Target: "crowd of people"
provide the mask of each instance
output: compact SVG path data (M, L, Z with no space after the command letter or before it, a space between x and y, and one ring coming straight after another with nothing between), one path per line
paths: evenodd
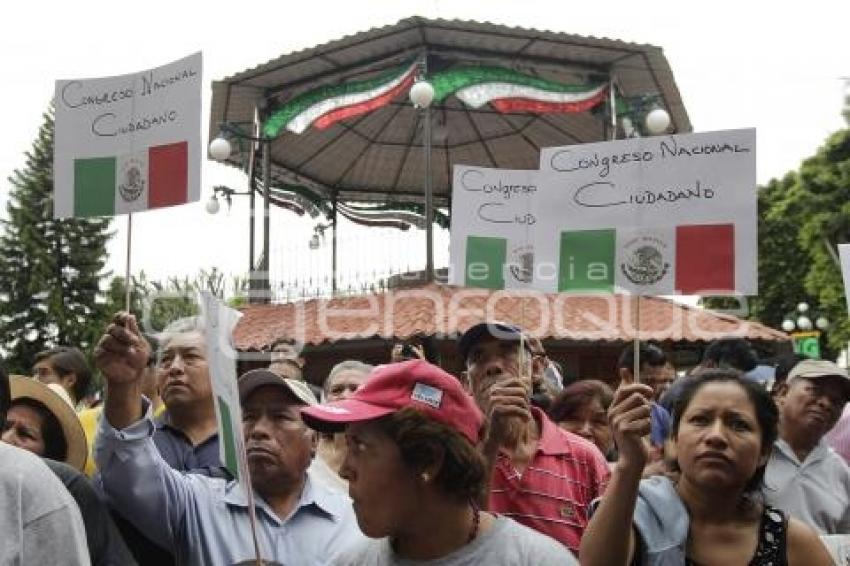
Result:
M468 328L456 343L465 371L456 376L427 361L422 346L400 343L382 365L352 359L336 364L318 385L303 380L302 362L282 343L273 347L270 365L246 371L237 378L250 489L221 465L219 434L203 329L197 319L180 320L155 337L142 334L133 315L118 313L97 344L92 369L78 348L62 347L43 352L32 360L33 377L0 375L0 422L4 423L0 448L0 564L199 565L267 564L307 565L476 564L542 565L831 564L830 535L850 535L850 375L832 362L797 357L778 364L774 381L766 384L755 375L759 360L747 340L726 337L709 344L699 365L680 377L662 347L648 343L625 347L608 382L565 378L540 341L511 324L487 320ZM90 397L93 368L104 381L103 399Z

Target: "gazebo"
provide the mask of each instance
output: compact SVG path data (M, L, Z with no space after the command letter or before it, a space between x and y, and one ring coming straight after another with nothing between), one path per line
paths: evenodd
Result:
M253 212L254 195L262 195L266 210L273 204L327 216L335 231L339 214L360 223L406 227L414 224L427 229L427 279L433 274L432 224L448 225L451 209L451 169L456 164L517 169L536 168L542 147L594 142L626 135L640 135L644 117L655 108L665 109L670 119L668 132L688 132L692 128L668 64L660 47L470 21L432 20L413 16L395 23L280 57L213 83L209 139L226 136L231 143L211 146L211 153L248 172ZM263 252L258 262L251 247L251 264L268 273L270 226L265 214ZM407 95L415 84L417 102L415 106ZM238 141L241 151L229 150ZM430 90L415 83L429 83Z

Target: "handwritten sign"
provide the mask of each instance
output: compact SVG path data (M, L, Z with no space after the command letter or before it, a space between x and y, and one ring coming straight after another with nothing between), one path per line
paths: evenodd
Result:
M161 67L127 75L90 79L58 80L55 91L54 190L54 218L108 216L197 201L200 196L200 172L201 92L202 54L198 53Z
M450 283L460 285L501 289L532 288L549 292L604 292L627 291L647 295L757 293L757 238L755 176L755 129L715 132L617 141L543 149L540 171L514 171L458 166L454 168Z
M538 222L534 244L535 268L534 287L550 292L600 292L627 291L648 295L757 293L757 244L755 160L755 129L743 129L717 132L634 139L543 149L537 199Z
M539 189L536 171L522 170L505 170L460 166L455 166L453 182L453 219L451 233L451 254L449 279L451 284L498 289L506 288L515 289L530 288L532 284L534 232L538 224L535 204Z
M205 323L205 340L220 440L220 459L224 466L239 481L246 493L250 491L249 476L245 454L241 408L237 386L236 365L236 352L232 342L232 334L241 313L224 305L211 293L205 291L200 293L203 318Z

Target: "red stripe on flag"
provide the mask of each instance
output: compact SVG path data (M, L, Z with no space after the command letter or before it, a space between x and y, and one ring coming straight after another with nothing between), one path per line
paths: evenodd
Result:
M675 287L681 294L699 294L706 291L732 291L735 287L734 224L719 224L717 225L685 225L676 227L676 278Z
M521 98L505 98L492 100L491 103L496 110L503 113L517 113L521 112L542 113L577 113L586 111L594 107L607 97L607 91L603 89L596 95L589 99L583 101L562 103L550 102Z
M331 111L321 116L315 120L314 125L319 130L327 128L339 121L371 111L386 105L400 93L407 90L415 80L411 73L404 80L391 90L379 96L357 104L342 107Z
M182 204L188 202L188 145L185 141L172 144L157 146L149 148L148 164L149 176L149 208L154 208Z

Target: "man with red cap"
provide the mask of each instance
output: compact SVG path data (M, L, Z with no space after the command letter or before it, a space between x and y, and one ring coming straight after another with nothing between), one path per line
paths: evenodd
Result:
M456 566L471 564L502 564L545 566L577 564L568 550L557 542L505 517L499 517L480 510L478 500L486 485L486 463L476 447L484 418L472 399L453 376L422 359L381 366L375 369L364 386L348 399L301 408L303 419L310 426L322 432L335 432L344 429L349 448L339 472L349 483L349 490L361 530L370 538L335 556L331 563L336 566L385 565L408 563Z
M469 388L477 404L485 414L486 432L479 446L488 464L489 486L488 509L511 518L559 541L577 554L582 534L589 521L589 504L603 493L610 474L605 458L591 442L558 428L543 411L531 404L532 375L541 369L540 362L530 350L528 339L517 326L498 322L483 322L468 329L459 340L459 350L465 362Z

